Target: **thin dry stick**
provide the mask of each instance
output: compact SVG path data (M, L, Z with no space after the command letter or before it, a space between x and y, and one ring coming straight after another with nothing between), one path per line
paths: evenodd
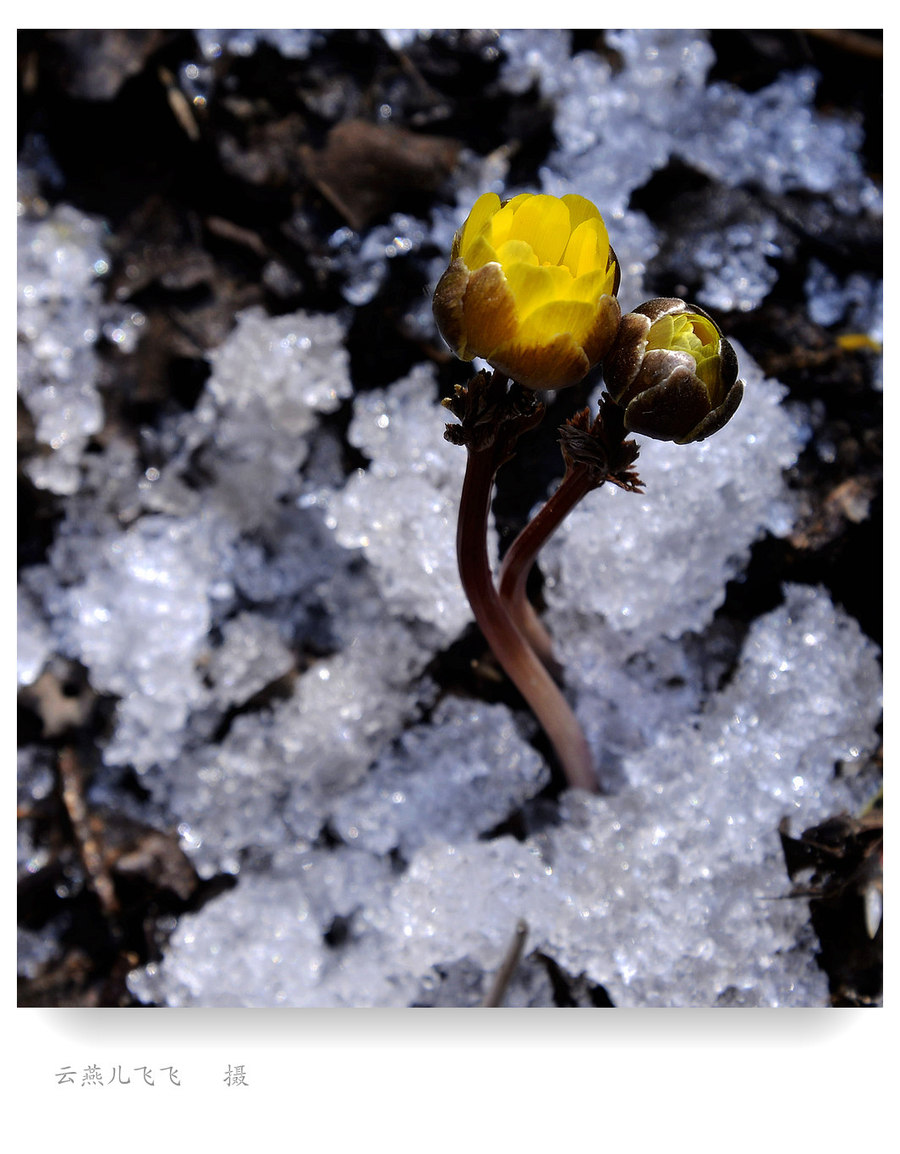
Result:
M104 913L109 917L116 915L120 909L111 875L105 861L103 850L95 833L85 797L83 772L73 749L67 746L60 751L58 762L63 801L71 823L76 843L90 884L99 898Z
M482 1001L482 1008L494 1008L502 1006L507 989L521 958L528 933L528 924L520 918L516 926L513 938L490 989Z

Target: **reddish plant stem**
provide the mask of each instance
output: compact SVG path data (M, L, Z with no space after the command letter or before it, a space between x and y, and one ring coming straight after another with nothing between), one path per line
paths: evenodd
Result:
M457 539L458 564L462 583L479 627L497 660L528 703L553 745L570 786L596 792L597 784L591 753L581 727L561 692L510 616L495 587L487 550L487 528L494 477L498 466L493 446L480 450L468 449L467 465L460 505Z
M582 463L570 463L561 484L535 516L518 535L505 554L499 575L499 595L516 625L547 668L558 677L561 669L553 654L552 639L528 599L526 589L528 576L540 551L566 517L585 495L600 484L597 469Z

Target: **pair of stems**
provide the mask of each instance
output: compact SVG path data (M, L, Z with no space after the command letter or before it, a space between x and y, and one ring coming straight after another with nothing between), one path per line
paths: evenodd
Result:
M570 787L596 792L598 787L592 754L582 729L550 671L559 669L553 656L551 639L526 596L526 580L540 550L575 504L605 479L593 467L567 460L567 473L557 490L509 548L501 568L498 591L487 550L487 526L497 468L509 457L501 437L483 446L469 440L467 465L460 504L457 538L457 555L461 580L477 622L494 655L531 708L552 743Z
M599 484L594 471L586 464L569 462L563 479L555 492L515 539L505 554L499 573L499 596L508 608L510 615L544 665L556 676L561 676L562 669L554 657L552 639L529 600L526 591L528 577L540 551L565 518L586 495Z

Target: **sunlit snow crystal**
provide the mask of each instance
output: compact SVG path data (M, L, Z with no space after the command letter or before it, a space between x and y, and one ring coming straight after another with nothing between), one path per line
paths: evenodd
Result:
M749 94L726 82L704 85L715 56L704 35L693 30L638 30L607 31L607 42L621 55L625 66L614 75L607 61L591 52L577 53L563 74L564 83L557 101L555 128L559 146L541 176L546 191L553 191L554 177L564 176L614 218L627 207L629 196L673 156L729 186L758 183L776 193L803 187L815 192L832 191L839 209L879 208L879 194L862 172L858 151L862 138L860 125L843 118L818 114L813 105L818 76L809 70L783 76L761 91Z
M133 763L140 771L176 755L181 746L188 714L207 697L195 664L210 624L209 592L222 564L223 528L214 518L181 519L148 515L124 532L100 542L86 579L65 592L66 614L60 620L63 647L87 666L94 689L122 697L117 710L117 728L104 756L109 764Z
M280 858L272 875L242 876L237 889L182 920L163 961L131 976L136 995L177 1005L403 1005L433 979L433 968L464 960L486 972L496 967L520 918L529 924L528 949L542 951L573 977L583 974L606 989L617 1006L816 1005L827 1001L827 978L816 966L805 901L787 898L788 886L776 829L784 816L803 829L844 808L856 809L865 796L866 782L834 779L834 763L860 758L875 747L880 709L880 670L875 647L823 591L797 586L785 590L785 604L751 626L735 675L700 718L686 716L681 727L627 760L628 785L612 798L571 793L563 801L560 823L519 842L510 837L435 841L415 851L408 868L394 880L365 849ZM335 914L348 919L347 944L336 949L323 942ZM427 740L425 732L405 744L408 754ZM324 867L334 879L324 887L316 879Z
M207 498L242 529L253 529L276 515L280 498L297 494L299 468L307 460L310 438L323 414L334 412L352 392L343 326L335 316L301 311L287 316L270 317L259 307L238 314L235 330L210 356L212 372L197 407L180 422L186 452L197 446L205 447L207 468L216 476Z
M843 284L821 261L813 259L810 263L805 288L807 294L809 316L819 325L830 326L842 323L851 332L862 332L878 343L883 342L883 285L880 281L874 284L860 274L851 274Z
M407 856L430 839L468 840L498 824L549 782L549 769L534 749L521 738L506 707L450 699L438 708L428 724L403 736L399 748L383 756L357 789L343 797L334 810L333 829L346 841L380 854L398 848Z
M419 29L381 29L381 34L387 44L396 52L401 52L409 48L425 30Z
M863 800L862 786L834 781L834 761L875 748L880 707L880 673L875 648L822 591L789 588L785 604L751 628L738 672L697 729L688 717L681 732L636 756L626 766L634 784L613 797L569 796L560 825L521 844L508 838L480 844L428 847L419 852L397 885L393 910L402 951L398 959L414 969L463 955L485 962L519 916L529 921L532 942L574 975L583 972L608 990L617 1005L711 1005L740 996L745 1005L824 1004L828 983L815 966L807 936L805 903L784 900L787 884L777 836L777 823L786 815L804 827ZM774 697L784 724L764 724Z
M334 1006L405 1005L418 985L411 974L397 980L389 972L379 934L368 927L358 912L362 894L375 903L386 900L390 878L389 863L360 852L313 852L277 854L268 872L243 874L239 888L211 902L202 912L182 917L161 963L149 965L129 976L129 987L139 999L162 1001L173 1006ZM332 946L324 938L340 918L346 927L344 940Z
M243 703L266 686L290 670L293 663L290 652L284 644L277 623L260 616L245 612L228 621L223 627L223 644L211 652L208 667L213 697L222 707Z
M312 48L321 43L322 35L317 30L295 29L205 29L194 32L205 59L216 61L224 49L236 56L251 56L260 44L270 45L287 58L304 58L308 56Z
M316 413L333 412L352 391L349 375L349 357L343 345L344 330L338 319L330 314L313 314L302 311L287 316L269 317L261 307L255 307L238 314L236 328L224 343L210 355L212 370L207 389L220 405L228 405L239 411L251 409L256 401L261 401L270 419L291 436L301 436L315 425Z
M341 290L345 299L356 307L365 304L373 299L387 276L389 261L416 251L429 237L429 230L425 223L410 215L394 213L387 224L375 226L369 230L361 242L354 231L346 227L339 230L329 239L330 246L340 254L339 265L346 274L347 279Z
M766 216L758 221L732 225L723 230L708 233L696 238L695 261L703 271L703 283L697 294L698 302L710 309L726 311L750 311L758 306L777 282L778 272L765 258L778 256L780 251L775 242L777 223L773 216Z
M881 211L879 191L865 175L860 162L861 126L848 118L820 114L813 105L818 76L809 70L783 76L761 91L748 94L728 83L704 84L715 56L704 34L693 30L608 30L606 42L619 53L624 66L614 72L607 60L590 51L577 53L565 67L552 69L552 93L557 104L554 126L559 145L540 172L543 191L560 196L576 189L601 207L623 270L622 302L631 308L640 301L643 271L652 253L652 241L630 244L631 219L642 216L627 207L632 193L675 158L730 187L763 187L777 193L800 189L829 194L842 212ZM704 269L701 302L718 309L752 309L773 286L776 274L765 258L773 253L774 221L713 236L697 254ZM546 31L501 33L500 47L508 47L510 64L501 74L503 83L514 92L527 72L525 61L542 56ZM546 48L554 54L557 42L550 40Z
M21 218L18 223L18 390L34 420L37 439L54 450L52 457L36 457L26 466L36 485L61 493L73 493L79 486L78 464L88 437L99 430L103 422L103 405L97 389L98 367L95 346L101 327L102 294L99 279L109 270L109 261L103 245L104 224L62 204L39 222Z
M570 65L571 51L571 33L559 30L543 30L539 33L528 29L505 29L500 32L498 42L503 54L503 62L501 68L501 80L507 90L517 95L524 94L536 82L545 97L553 97L562 87Z
M549 615L555 653L565 671L565 685L591 749L599 784L603 792L618 792L625 780L625 759L681 727L685 717L698 714L736 660L738 640L726 622L699 635L691 633L677 639L662 637L647 641L635 652L633 637L593 615L572 606Z
M32 684L38 677L52 651L52 644L50 632L33 598L23 586L17 588L17 678L19 686Z
M685 142L679 150L684 159L727 185L758 182L774 193L803 188L818 193L830 192L838 209L857 213L862 207L879 208L880 195L863 173L859 152L863 137L861 125L842 117L821 115L813 105L819 75L810 69L783 75L766 88L750 94L722 81L709 86L699 112L703 125L703 133L690 133L685 125L680 133Z
M269 709L237 716L223 739L190 751L149 778L148 787L177 823L184 847L203 876L222 870L238 872L242 852L252 848L272 848L294 839L309 846L323 830L339 798L362 779L370 765L418 714L419 706L432 695L429 686L417 682L432 652L399 623L386 622L365 630L343 651L314 664L298 678L291 696Z
M632 191L646 183L654 171L664 167L672 153L678 127L683 124L697 125L706 72L715 58L702 33L681 30L608 32L609 43L624 57L625 67L615 75L608 61L592 52L578 52L561 73L564 82L557 99L554 126L559 145L541 174L545 191L555 192L554 176L561 176L598 205L609 221L625 211Z
M327 521L341 546L363 549L391 613L413 617L437 626L446 637L456 636L472 617L458 577L455 550L456 521L465 467L465 451L442 438L448 414L437 401L433 367L417 366L410 375L386 389L365 393L356 400L349 440L372 460L368 468L351 477L344 489L328 498Z
M56 957L58 949L56 935L65 927L52 924L38 931L32 931L21 926L17 926L17 974L24 978L34 978L39 974L44 966Z

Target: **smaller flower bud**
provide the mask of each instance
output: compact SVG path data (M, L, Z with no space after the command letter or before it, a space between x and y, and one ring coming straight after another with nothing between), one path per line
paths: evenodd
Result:
M737 410L743 394L743 382L737 379L738 363L734 350L712 318L700 308L676 298L658 298L645 303L623 318L612 350L604 362L604 377L609 394L624 410L624 420L627 431L682 444L703 440L724 426Z

